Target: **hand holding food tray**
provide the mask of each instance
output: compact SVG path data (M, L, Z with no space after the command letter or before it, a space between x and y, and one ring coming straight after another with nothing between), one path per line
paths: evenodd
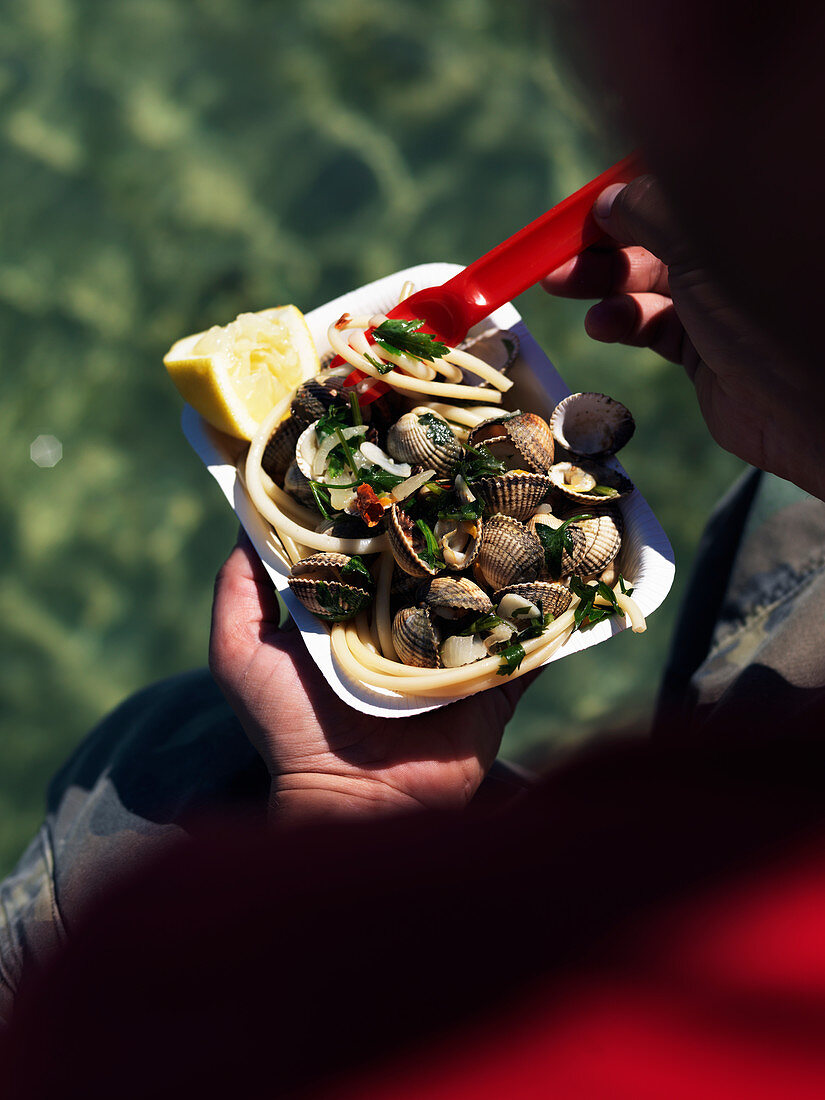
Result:
M243 441L213 429L189 407L183 417L184 432L225 493L294 618L317 665L338 695L357 710L384 716L402 716L421 712L502 682L503 675L516 675L605 640L626 626L619 602L636 616L650 614L665 598L674 576L670 545L648 506L614 458L566 463L555 461L552 477L569 482L570 507L556 507L557 517L541 502L550 483L535 464L529 466L520 455L506 464L506 499L498 502L489 497L489 478L465 481L448 475L455 470L432 468L394 458L375 443L366 447L371 460L377 457L387 469L401 471L375 483L379 491L363 492L364 500L350 503L359 537L329 542L308 531L325 523L320 511L308 509L264 475L256 478L257 465ZM436 427L445 419L462 455L492 453L496 445L467 446L471 435L491 437L491 429L477 429L482 421L507 423L502 414L523 409L524 419L550 420L555 407L570 392L510 304L495 311L468 335L469 352L480 335L497 331L518 350L500 390L481 377L461 379L455 364L440 364L443 376L457 380L429 384L436 397L420 391L394 407L392 419L400 420L405 408L425 409ZM308 314L306 320L322 361L341 348L339 336L349 319L387 314L412 283L418 286L435 284L462 270L458 265L428 264L402 271L351 292ZM362 591L372 610L340 622L323 623L307 609L289 585L294 559L343 550L359 562L349 569L350 581L365 560ZM561 584L548 571L562 551L568 552L583 523L590 542L623 527L613 585L583 584L577 575ZM328 441L319 462L317 432L307 433L307 446L318 477L305 478L321 496L320 507L328 511L333 495L339 505L352 493L354 474L324 467L327 454L336 449L343 465L355 446L362 466L361 442L370 443L354 423L336 425L333 445ZM552 547L550 558L526 567L523 582L501 574L472 546L474 526L470 512L478 514L478 526L487 525L488 532L525 537L528 555L535 556L536 528L543 535L541 548ZM408 572L396 564L405 551L401 538L414 526L416 544L424 554L414 552L407 615L411 628L386 640L398 616L398 599L388 608L391 576ZM429 524L422 516L436 519L432 496L449 492L450 508L457 507L456 481L466 497L467 515L446 536L455 546L451 569L432 542L435 524L440 522L440 542L444 544L444 520ZM413 647L427 619L436 624L435 653L408 664L396 658L410 635ZM385 485L415 482L415 473L405 477L408 468L427 477L412 495L424 497L430 511L407 500L396 502ZM261 452L290 406L291 393L285 395L252 444L252 451ZM395 363L386 371L388 351L370 348L357 334L349 339L380 368L372 372L385 379L402 371ZM334 559L329 573L306 570L312 580L326 582L325 600L331 606L330 594L343 592ZM525 511L522 500L512 505L519 467L527 465L526 484L533 496ZM462 404L455 393L437 393L439 387L461 384L474 386ZM473 614L454 600L458 582L462 599L469 594L481 601ZM395 518L395 552L386 534L375 534ZM446 663L471 659L471 664L452 668L438 667L447 641ZM502 589L515 589L514 597L502 610ZM587 478L585 467L598 470L599 483ZM371 530L364 526L378 512L385 513ZM444 608L442 590L449 590L453 606ZM405 442L396 440L392 450L403 457ZM543 583L545 588L519 589L519 583ZM556 445L556 459L574 459ZM348 381L349 366L338 372L339 382ZM561 602L552 609L544 605L558 594ZM372 435L386 445L387 429ZM257 494L260 508L250 501L249 490ZM619 522L597 519L602 515L614 515ZM293 589L306 589L293 575ZM563 500L560 489L553 489L554 499ZM330 348L330 329L337 347ZM489 499L477 503L486 489ZM456 511L440 512L460 519ZM623 597L632 588L632 601Z

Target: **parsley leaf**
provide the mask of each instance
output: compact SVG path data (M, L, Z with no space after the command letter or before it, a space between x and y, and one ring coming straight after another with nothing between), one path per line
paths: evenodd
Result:
M520 643L517 642L501 651L501 662L497 672L498 675L510 675L519 668L526 655L524 648Z
M351 556L349 561L342 567L341 572L342 579L346 580L350 583L356 586L372 588L374 582L372 576L360 556Z
M475 619L466 629L460 632L460 636L468 636L490 630L504 622L504 620L493 614L489 614Z
M554 579L558 579L562 571L562 557L565 550L571 555L575 549L571 533L568 530L569 525L575 522L591 518L590 514L582 514L568 518L557 528L552 528L547 524L535 523L535 529L544 549L546 568Z
M423 425L429 438L437 445L442 445L451 443L455 438L454 434L446 421L432 413L429 412L419 415L418 420L421 425Z
M377 465L360 468L359 475L360 483L367 484L378 494L382 492L390 492L406 479L401 476L392 474Z
M570 588L580 598L580 602L574 611L574 620L577 628L581 628L582 624L586 620L590 627L619 612L619 608L615 595L611 589L602 582L592 585L587 585L578 577L574 575L570 582ZM597 594L610 602L610 606L605 607L593 605Z
M495 458L489 450L482 445L475 448L465 444L466 455L456 468L456 473L461 475L467 483L482 478L498 476L506 471L506 466L504 462Z
M430 334L417 331L424 325L423 320L412 320L408 321L388 319L376 328L372 334L377 344L391 353L408 353L420 359L431 360L442 357L450 351L447 345L439 342Z
M389 373L393 369L394 364L384 362L365 352L363 357L382 375ZM387 346L382 344L382 346Z
M419 518L415 521L416 525L423 535L426 541L426 548L416 550L418 556L432 568L437 569L444 567L444 563L440 553L437 541L431 528L424 520Z
M350 426L348 418L348 407L334 402L316 424L316 435L319 445L328 436L334 433L339 429Z

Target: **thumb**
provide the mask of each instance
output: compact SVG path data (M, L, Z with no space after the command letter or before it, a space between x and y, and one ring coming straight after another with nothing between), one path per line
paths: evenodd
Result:
M678 252L683 241L657 180L653 175L643 175L627 184L613 184L600 193L591 212L596 222L610 237L623 246L634 245L642 246L668 266L676 260Z

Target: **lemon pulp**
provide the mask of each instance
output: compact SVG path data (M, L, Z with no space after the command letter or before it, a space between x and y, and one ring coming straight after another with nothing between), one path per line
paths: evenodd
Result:
M218 326L178 341L163 360L169 373L184 398L213 426L238 438L251 439L258 426L277 402L319 371L318 357L304 317L295 306L283 306L255 313L244 313L226 326Z

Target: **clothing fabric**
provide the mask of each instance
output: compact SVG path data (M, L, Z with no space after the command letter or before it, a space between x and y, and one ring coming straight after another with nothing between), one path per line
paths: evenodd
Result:
M22 972L41 965L64 942L84 909L121 874L182 836L198 831L198 820L218 814L245 814L263 823L269 784L267 772L206 669L155 685L135 695L100 723L56 776L49 789L46 820L12 875L0 885L0 1020L8 1018ZM778 733L825 700L825 505L780 480L751 470L729 494L712 517L699 554L667 670L655 729L663 737L683 718L691 736L724 737L747 728L749 716L773 718ZM481 797L494 785L509 782L499 769Z

